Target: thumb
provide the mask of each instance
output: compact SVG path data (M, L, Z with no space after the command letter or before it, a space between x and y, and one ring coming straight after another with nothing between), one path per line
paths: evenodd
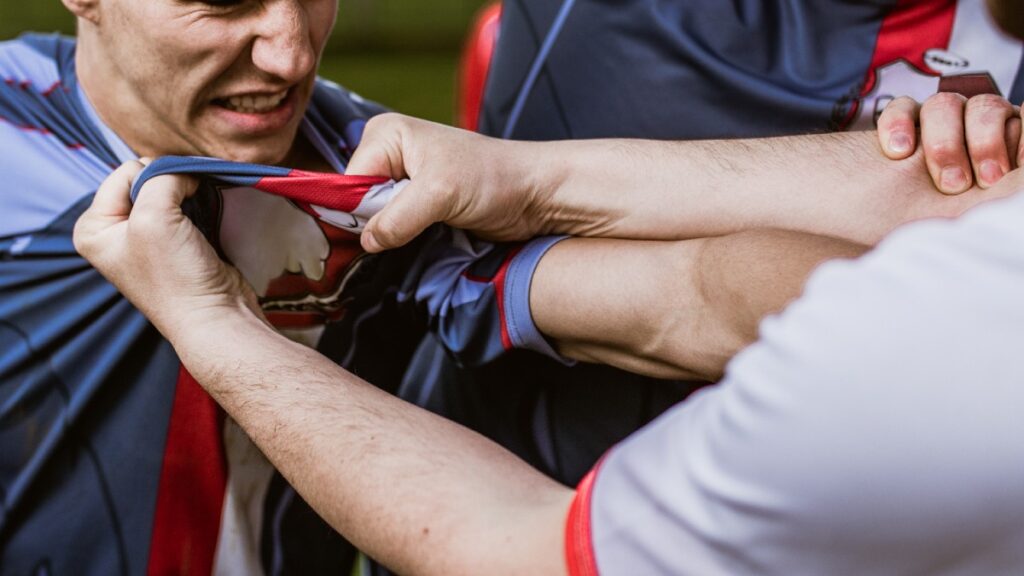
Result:
M132 208L130 193L132 183L143 168L142 164L136 161L130 161L123 164L108 176L95 193L89 212L96 216L120 219L126 219Z
M361 242L364 249L372 253L397 248L406 244L412 240L432 224L445 221L449 217L450 207L450 188L421 184L422 180L413 180L380 211L369 220L361 236Z
M884 154L892 160L900 160L910 157L914 152L917 146L917 130L916 125L921 105L909 97L900 97L889 103L880 116L877 123L879 142Z
M198 179L191 176L173 174L156 176L144 184L141 192L138 196L135 203L135 209L143 211L171 212L176 213L181 211L181 206L184 200L192 196L196 193L198 185Z
M400 136L397 131L384 128L376 128L377 124L370 123L367 127L358 146L353 153L346 168L345 173L349 175L380 176L387 176L395 180L400 180L408 176L405 166Z

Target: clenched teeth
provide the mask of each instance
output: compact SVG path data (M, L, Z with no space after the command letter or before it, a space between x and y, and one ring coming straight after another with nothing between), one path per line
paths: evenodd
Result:
M221 101L222 105L231 110L242 113L255 114L268 112L278 107L283 100L287 97L288 91L283 91L276 94L250 96L252 95L236 96Z

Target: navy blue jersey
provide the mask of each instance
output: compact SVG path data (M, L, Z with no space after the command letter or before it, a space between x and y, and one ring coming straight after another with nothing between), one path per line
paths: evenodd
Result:
M877 114L891 98L906 94L921 100L940 90L968 93L999 92L1019 103L1024 96L1024 78L1020 73L1023 46L993 27L982 0L834 0L818 2L795 0L574 0L504 0L500 35L486 88L480 127L488 135L534 140L606 137L636 137L686 139L764 136L872 127ZM568 367L526 353L500 359L491 366L475 369L459 369L431 336L424 338L404 383L408 396L499 441L542 470L567 483L576 484L609 447L682 398L698 384L660 381L590 364Z
M485 93L480 129L485 133L534 140L604 137L689 138L749 137L816 132L849 127L870 128L878 108L894 96L911 95L921 100L938 91L999 92L1016 103L1024 99L1024 81L1018 73L1022 62L1021 43L998 30L991 21L983 0L833 0L816 3L802 0L640 0L629 2L598 0L555 1L505 0L501 32ZM523 95L523 86L537 65L536 83ZM520 97L523 101L516 118L510 118ZM561 21L562 6L571 5Z
M129 148L101 123L76 82L73 40L33 36L0 44L0 170L4 175L0 200L0 573L164 574L181 572L186 565L200 573L233 566L236 572L276 566L287 571L337 571L352 560L339 539L267 465L240 468L239 461L266 463L181 367L171 347L117 291L75 253L71 240L72 227L102 180L120 163L135 157ZM330 160L343 161L364 120L380 108L353 99L336 87L320 84L303 130Z
M142 315L76 253L72 244L72 228L106 175L135 153L100 121L75 77L73 40L56 37L29 36L0 44L0 305L0 574L346 573L353 558L341 539L303 503L247 438L184 371L172 349ZM404 250L371 258L359 248L358 234L363 224L400 186L374 178L319 174L200 158L165 158L151 163L139 181L160 173L200 174L202 190L187 210L224 258L237 266L255 288L268 319L285 335L322 351L370 380L386 383L404 368L410 346L429 328L438 334L450 355L469 366L490 361L516 346L551 352L529 320L527 291L534 264L556 239L544 239L519 246L486 244L437 226ZM329 82L319 81L300 131L335 169L342 172L368 118L382 110Z

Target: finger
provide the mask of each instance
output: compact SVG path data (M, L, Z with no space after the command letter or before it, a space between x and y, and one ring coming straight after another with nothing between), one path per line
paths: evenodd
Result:
M940 93L928 99L922 106L920 111L921 127L921 140L929 173L939 190L947 194L958 194L970 188L973 179L965 141L964 118L964 104L966 100L963 96L953 93Z
M383 209L369 220L361 236L361 242L364 249L374 253L403 246L420 234L428 227L437 222L442 222L449 216L450 200L450 188L420 185L414 180L409 183L404 190L391 199Z
M895 160L905 159L913 153L916 147L916 141L917 123L920 106L914 99L905 96L897 98L889 103L883 111L878 120L878 137L883 151L888 158Z
M172 212L181 212L181 204L189 197L195 194L198 184L198 178L175 174L157 176L145 182L135 202L134 210L141 211Z
M386 176L398 180L408 177L404 163L402 135L403 118L395 114L385 114L371 119L367 124L360 143L354 152L346 169L346 174L355 175Z
M130 198L131 184L143 168L142 164L136 161L129 161L119 167L106 178L97 191L89 210L92 216L105 218L126 219L131 211L132 205Z
M973 97L966 103L965 114L965 127L967 147L975 178L981 187L986 188L996 184L1011 168L1011 154L1008 150L1007 131L1007 121L1016 114L1013 106L1000 96L988 94Z
M1024 127L1022 127L1022 121L1019 115L1019 110L1017 110L1018 115L1007 121L1006 128L1006 132L1007 144L1010 155L1014 163L1010 168L1017 169L1024 165L1024 142L1022 142L1022 132L1024 132Z

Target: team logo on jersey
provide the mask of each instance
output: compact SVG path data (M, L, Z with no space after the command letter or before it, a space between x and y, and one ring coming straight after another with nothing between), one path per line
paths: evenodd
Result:
M928 67L942 75L949 75L958 73L968 68L970 62L965 58L944 49L933 48L926 51L923 56L923 60Z
M330 221L321 218L313 207L247 187L225 187L218 187L220 214L217 236L219 247L225 258L236 266L253 287L269 320L278 328L305 328L317 326L342 318L347 300L346 289L365 264L366 255L360 246L358 233L364 223L352 214L335 213Z

